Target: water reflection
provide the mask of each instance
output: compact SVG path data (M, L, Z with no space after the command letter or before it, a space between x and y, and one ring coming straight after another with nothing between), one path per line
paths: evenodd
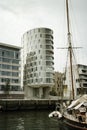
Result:
M48 114L51 112L47 111L28 111L26 112L1 112L0 115L0 130L69 130L65 127L63 127L63 123L61 121L61 125L59 122L55 121L52 120L48 118Z
M18 124L16 130L24 130L24 120L20 117L18 120Z

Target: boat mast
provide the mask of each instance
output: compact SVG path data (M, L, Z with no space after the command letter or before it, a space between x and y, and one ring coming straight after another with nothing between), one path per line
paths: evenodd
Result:
M70 66L71 78L72 92L72 98L74 99L75 98L74 93L74 89L73 78L73 74L72 61L72 49L71 38L70 27L69 14L68 0L66 0L66 7L67 21L67 32L68 30L67 34L68 38L67 36L68 40L67 38L68 42L68 48L69 54L70 58L69 56L70 60Z

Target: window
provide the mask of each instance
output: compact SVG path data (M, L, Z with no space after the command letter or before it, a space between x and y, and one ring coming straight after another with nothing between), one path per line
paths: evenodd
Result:
M51 73L50 72L46 72L46 77L50 77L51 75Z
M0 50L0 57L2 55L1 48Z
M9 65L3 64L2 67L2 69L11 69L11 66Z
M39 72L39 77L41 74L41 72Z
M0 61L2 61L2 58L0 56Z
M37 68L36 66L36 70L37 72Z
M40 29L38 29L38 32L40 32Z
M42 55L41 54L40 59L42 59Z
M49 83L50 83L50 78L46 78L46 82Z
M12 76L16 76L14 77L18 76L18 72L12 72Z
M10 72L2 71L2 75L11 76L12 73Z
M40 49L38 52L40 53Z
M4 56L4 51L2 51L2 56Z
M17 64L19 64L19 61L17 60L13 60L12 63Z
M48 33L51 33L51 30L50 29L46 29L44 30Z
M40 34L40 37L42 37L42 34Z
M40 60L39 62L39 66L41 64Z
M18 59L19 57L19 55L16 51L15 56L15 58Z
M12 79L12 83L19 83L19 80L17 79Z
M36 77L36 73L34 73L35 78Z
M36 79L36 82L38 82L38 79Z
M37 34L36 33L35 38L37 38Z
M53 79L47 78L46 77L46 82L49 83L53 83Z
M14 70L18 70L20 68L17 66L12 66L13 71Z
M42 45L40 45L40 48L42 48Z
M7 52L8 54L8 56L11 56L9 57L14 58L14 52L10 51L12 52Z
M49 66L53 65L52 62L48 61L46 61L46 65Z
M40 42L40 39L37 41Z

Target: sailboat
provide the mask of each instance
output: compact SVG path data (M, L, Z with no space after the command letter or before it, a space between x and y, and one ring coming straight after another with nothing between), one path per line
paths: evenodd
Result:
M76 98L75 94L75 90L73 89L75 89L74 85L73 76L74 75L73 70L72 56L73 56L72 54L73 50L71 38L70 26L69 15L69 7L68 0L66 0L66 4L67 20L67 32L68 30L67 36L68 36L67 38L68 42L68 46L69 56L70 60L69 58L70 64L70 74L71 80L72 96L72 102L68 105L70 106L67 106L63 113L63 120L64 124L70 128L77 130L87 130L87 95L85 94L81 95L79 98L75 99Z
M62 117L63 124L67 127L71 129L80 130L87 130L87 94L83 94L78 98L76 98L75 91L74 80L73 82L74 78L73 80L74 76L72 75L74 75L73 70L73 59L72 61L73 53L73 48L75 49L75 47L73 47L72 46L71 34L70 30L70 26L69 13L69 7L68 0L66 0L66 6L67 22L67 34L68 48L69 54L70 70L71 85L72 93L72 102L64 109L61 117Z

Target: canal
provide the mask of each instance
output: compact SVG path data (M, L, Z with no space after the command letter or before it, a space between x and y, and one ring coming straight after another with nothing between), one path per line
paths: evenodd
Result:
M0 112L0 130L68 130L64 127L63 126L63 122L61 126L59 123L60 122L54 121L48 118L48 114L52 111L44 110L46 111L42 110L35 110L31 111L32 110L28 111L20 111L4 112Z

